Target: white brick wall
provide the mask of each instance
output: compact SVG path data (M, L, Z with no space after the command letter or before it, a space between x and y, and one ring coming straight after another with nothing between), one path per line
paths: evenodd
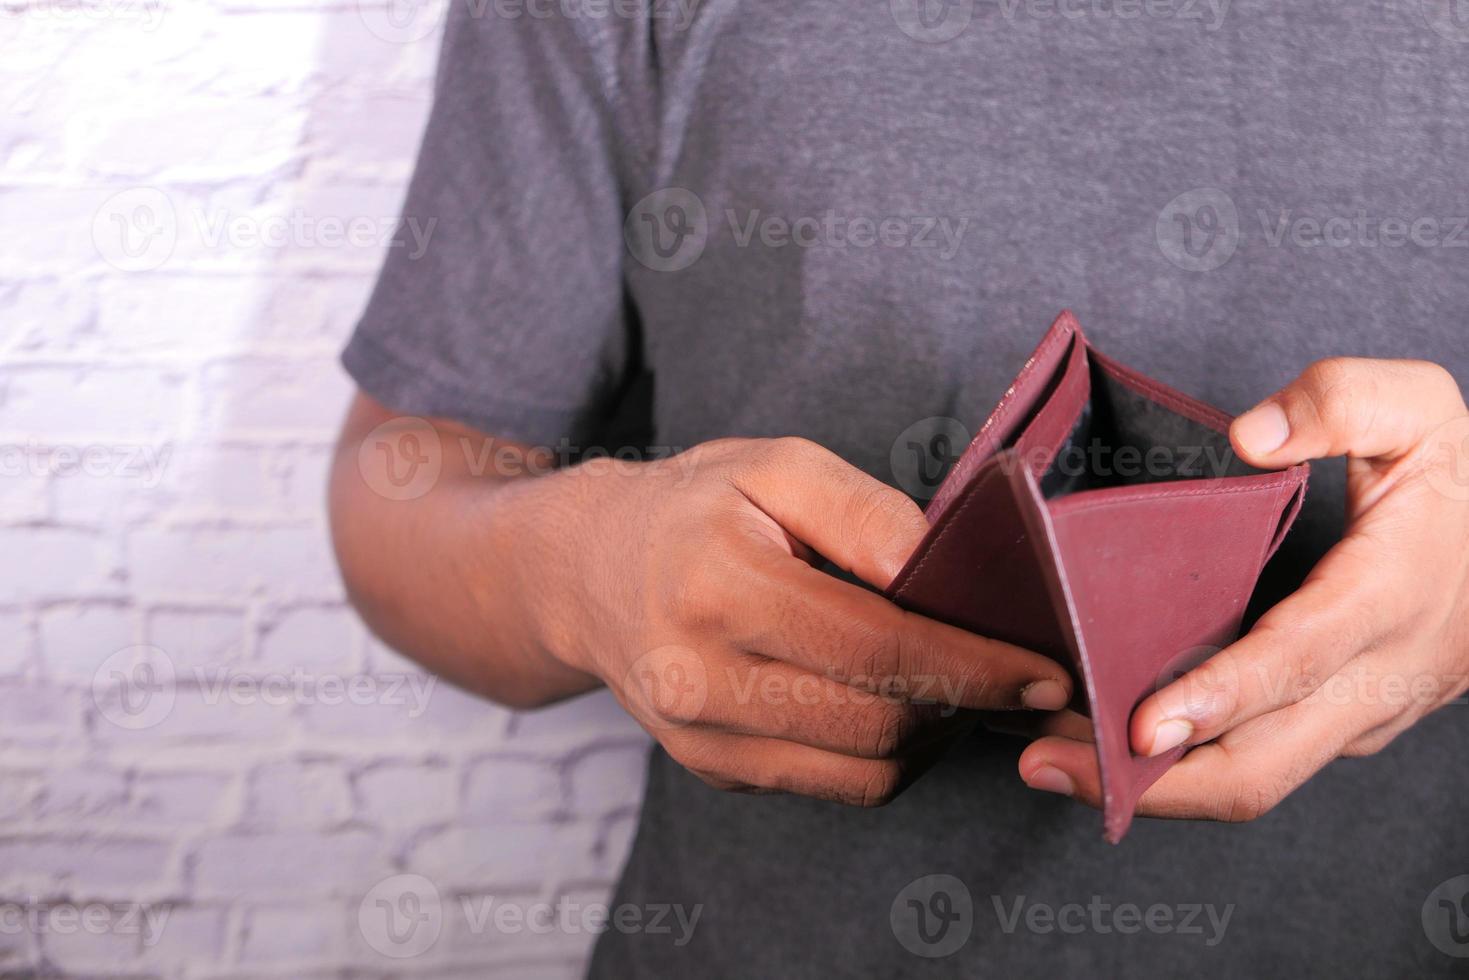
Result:
M324 242L332 226L391 227L427 108L441 9L352 0L14 0L0 6L0 560L0 975L223 977L577 975L593 937L581 930L506 931L472 912L492 903L602 902L630 839L646 738L603 696L520 717L443 687L370 639L347 607L329 555L321 505L328 452L351 386L333 360L366 297L382 246ZM384 936L384 909L428 910L419 933Z

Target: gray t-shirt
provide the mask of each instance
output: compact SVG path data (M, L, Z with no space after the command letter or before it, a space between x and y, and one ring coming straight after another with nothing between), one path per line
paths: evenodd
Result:
M405 215L434 230L425 254L394 250L344 362L364 389L402 412L450 416L503 436L586 447L634 439L680 448L721 436L805 435L880 478L921 494L892 447L909 426L938 417L977 427L1056 313L1069 305L1105 352L1230 412L1242 411L1318 357L1336 354L1434 359L1469 381L1469 24L1447 0L1355 4L1256 0L893 0L889 3L484 1L453 6L433 112ZM1337 761L1266 817L1248 826L1140 820L1120 847L1103 844L1096 812L1021 785L1015 738L976 734L889 807L866 812L794 797L750 797L717 793L654 750L642 821L616 901L702 907L693 937L608 930L592 963L595 976L1007 976L1020 973L1397 976L1461 971L1469 950L1469 914L1455 906L1469 869L1465 708L1455 705L1429 717L1375 758ZM1342 467L1318 466L1304 517L1255 598L1254 611L1285 593L1341 532Z

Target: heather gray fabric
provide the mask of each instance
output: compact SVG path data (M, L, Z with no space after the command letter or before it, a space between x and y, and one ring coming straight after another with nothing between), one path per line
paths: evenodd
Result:
M608 442L611 418L678 448L721 436L806 435L886 481L905 482L890 453L903 430L932 416L978 425L1057 311L1069 305L1105 352L1229 411L1241 411L1322 355L1430 357L1469 381L1469 25L1443 0L1121 3L706 1L696 6L506 3L454 7L434 112L405 214L436 226L426 255L394 251L344 361L363 388L402 411L453 416L502 435L582 446ZM654 752L643 819L616 901L702 906L693 936L609 931L597 946L593 975L755 977L1197 974L1207 976L1453 974L1469 949L1433 889L1469 869L1465 707L1443 709L1373 759L1338 761L1263 820L1245 826L1141 820L1119 848L1102 843L1097 813L1026 789L1015 774L1018 740L975 736L891 806L868 813L801 799L720 795ZM1304 517L1253 606L1283 594L1339 533L1342 468L1318 467Z

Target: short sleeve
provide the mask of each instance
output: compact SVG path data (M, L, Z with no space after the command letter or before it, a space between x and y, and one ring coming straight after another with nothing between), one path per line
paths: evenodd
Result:
M543 444L589 437L614 406L639 355L624 296L622 227L627 170L636 154L638 73L646 31L625 17L568 17L554 4L514 5L454 0L445 30L432 108L399 229L362 318L342 355L343 364L362 390L400 413L448 417L494 434Z

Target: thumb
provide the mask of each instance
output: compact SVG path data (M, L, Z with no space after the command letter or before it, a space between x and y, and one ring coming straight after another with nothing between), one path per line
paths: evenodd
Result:
M1333 358L1314 362L1296 380L1234 421L1230 434L1236 450L1249 464L1265 468L1284 467L1311 459L1339 456L1392 460L1412 452L1437 426L1464 413L1464 402L1453 376L1440 366L1424 361L1353 358Z

